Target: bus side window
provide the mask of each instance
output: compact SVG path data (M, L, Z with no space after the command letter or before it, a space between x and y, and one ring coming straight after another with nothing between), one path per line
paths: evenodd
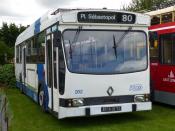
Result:
M19 51L19 61L21 64L22 60L22 46L20 44Z
M36 37L37 49L38 58L37 63L45 63L45 32L40 33L37 37Z
M37 46L35 45L38 45L34 42L33 38L26 41L27 50L26 55L27 57L26 62L29 63L36 63L37 61Z
M29 40L27 41L26 42L26 48L27 46L26 51L26 62L29 63L30 63L31 59L30 60L31 52L31 41Z
M19 46L16 46L16 63L21 63L22 59L22 49L21 45L17 45Z
M158 46L159 48L158 41L158 34L155 32L149 32L149 36L150 48L150 59L153 60L159 60L159 49Z
M48 56L47 61L47 83L50 89L52 85L52 44L51 39L49 39L45 42L48 44L46 45L47 47L46 46L47 50L46 54L47 52L47 58Z
M160 24L160 15L156 15L158 16L153 16L151 19L151 25L155 25Z
M174 49L172 48L174 48L173 39L173 34L165 34L160 36L162 51L161 49L162 57L162 63L165 64L173 64L174 62L173 63L174 59L173 61L174 55L173 57L174 53Z
M61 44L59 47L59 54L58 52L59 56L59 91L62 96L64 94L65 84L65 63L63 53L63 49Z
M19 63L20 56L19 53L20 52L19 49L20 49L19 46L16 46L16 63Z
M164 23L172 22L172 17L173 13L171 12L169 12L162 15L162 21L161 19L162 23Z

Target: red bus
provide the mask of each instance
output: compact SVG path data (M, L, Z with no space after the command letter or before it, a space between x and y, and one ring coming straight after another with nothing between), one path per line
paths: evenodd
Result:
M172 105L175 105L175 20L174 5L173 7L169 7L164 9L159 10L146 13L148 14L152 17L151 26L149 27L150 35L150 68L152 95L153 101L159 102Z

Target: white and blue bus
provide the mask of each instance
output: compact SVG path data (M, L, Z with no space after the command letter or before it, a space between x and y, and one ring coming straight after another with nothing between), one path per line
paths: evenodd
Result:
M68 117L101 115L136 111L151 110L152 106L150 99L149 55L148 44L148 26L150 26L150 19L147 15L122 11L103 9L57 9L56 11L50 12L40 18L23 32L19 36L16 41L15 48L15 70L17 85L23 93L29 96L41 106L44 111L48 111L54 114L59 119Z

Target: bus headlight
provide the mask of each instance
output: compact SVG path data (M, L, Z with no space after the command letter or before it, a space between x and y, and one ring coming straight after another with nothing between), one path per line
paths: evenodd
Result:
M134 102L145 102L149 101L149 94L145 94L143 95L135 95L134 100Z
M144 96L145 95L135 95L134 100L136 102L144 102L145 101Z
M72 99L72 106L75 107L83 106L84 105L84 101L81 97L80 99L76 98L78 99Z

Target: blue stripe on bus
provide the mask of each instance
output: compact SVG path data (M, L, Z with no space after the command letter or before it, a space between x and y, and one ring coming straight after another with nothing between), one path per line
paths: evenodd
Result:
M39 18L39 19L35 21L35 25L34 34L38 34L40 31L41 20L40 22L41 18Z
M37 68L38 78L39 82L43 85L44 95L44 99L45 97L44 102L44 109L47 110L48 110L49 98L48 90L48 86L46 84L45 77L44 64L37 64Z
M35 92L25 85L24 84L17 81L16 84L19 89L23 89L23 91L26 95L30 97L36 102L38 102L38 100L37 93Z
M17 81L16 80L16 85L20 90L22 87L22 83L21 83Z
M44 65L42 64L37 64L37 67L38 79L40 82L43 81L44 81L44 76L45 74L44 69Z

